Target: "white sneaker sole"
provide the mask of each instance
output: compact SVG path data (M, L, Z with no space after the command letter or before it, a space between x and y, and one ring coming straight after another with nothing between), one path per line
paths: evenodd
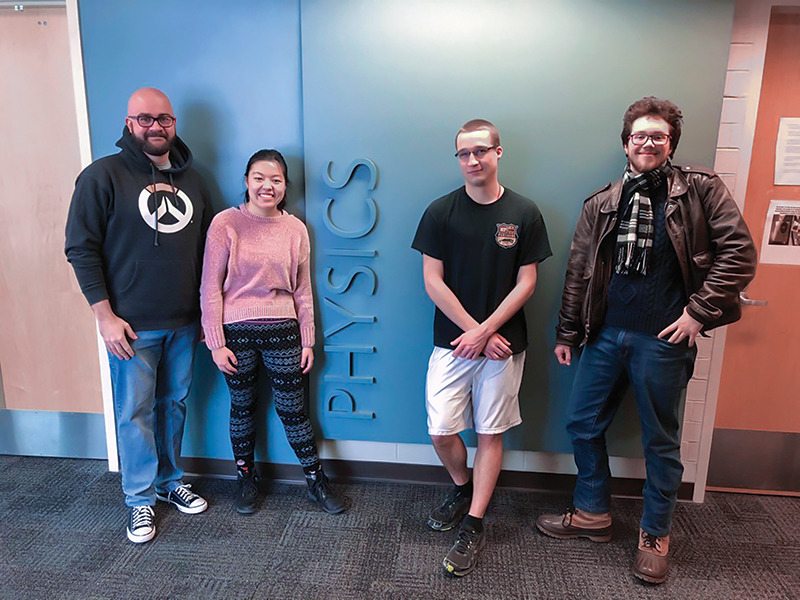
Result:
M151 540L155 537L156 532L154 526L149 533L142 535L137 535L132 532L126 528L127 536L130 541L134 543L143 543L147 542Z

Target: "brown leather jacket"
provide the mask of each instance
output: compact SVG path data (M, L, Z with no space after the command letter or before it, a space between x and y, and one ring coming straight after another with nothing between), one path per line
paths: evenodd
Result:
M756 250L748 229L732 197L721 180L713 171L693 166L673 166L668 182L669 193L665 209L666 227L679 261L688 298L687 313L702 323L704 332L735 321L741 317L739 294L754 277L757 259ZM585 202L572 240L557 328L556 343L575 347L582 346L598 332L605 319L607 294L613 268L614 231L622 186L621 179L596 190Z

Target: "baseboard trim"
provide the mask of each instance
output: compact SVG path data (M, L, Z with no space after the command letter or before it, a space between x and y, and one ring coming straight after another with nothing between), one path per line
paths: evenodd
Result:
M718 486L710 487L705 488L707 492L744 494L753 495L772 496L795 497L800 497L800 492L790 491L781 491L763 490L739 488L717 487Z
M358 461L323 458L322 462L327 475L332 479L340 482L363 481L397 482L433 485L450 485L450 480L443 467L432 465L408 464ZM571 474L543 473L503 470L498 478L498 488L571 494L575 484L576 476ZM236 470L233 461L223 459L183 457L180 462L185 471L190 474L226 478L236 478ZM299 465L258 462L256 467L265 478L282 482L297 483L304 481L303 471ZM612 477L611 484L612 495L619 497L641 497L644 479ZM693 499L694 483L684 482L679 489L678 497L681 501Z
M105 423L103 414L0 409L0 454L98 459L108 459L105 441ZM431 444L400 443L352 440L319 440L320 455L330 476L343 481L370 480L444 485L450 482ZM504 452L503 467L497 485L503 488L571 493L575 482L575 466L572 454L562 453L509 450ZM611 457L612 495L640 497L645 476L644 459L628 457ZM233 461L228 459L183 457L186 472L209 476L236 477ZM274 480L303 481L302 470L296 463L258 463L265 476ZM679 492L679 500L691 499L694 488L694 465L686 465L684 480ZM469 465L474 461L475 448L468 448ZM109 461L109 470L115 471L114 465Z
M97 413L85 413L12 409L0 409L0 454L95 459L107 459L107 454L104 415Z
M793 433L715 428L710 456L707 489L723 489L746 493L749 489L759 493L774 492L782 494L800 492L800 434Z

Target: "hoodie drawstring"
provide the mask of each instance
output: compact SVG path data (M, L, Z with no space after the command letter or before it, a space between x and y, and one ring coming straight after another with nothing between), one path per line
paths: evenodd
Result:
M158 197L156 189L156 185L155 168L151 162L151 174L152 180L153 194L155 201L155 209L153 214L154 220L154 246L159 246L158 235L158 222L159 218L158 211L159 206L158 201Z
M168 172L168 175L170 183L171 190L173 201L175 207L178 207L178 199L176 193L176 187L174 184L172 172Z

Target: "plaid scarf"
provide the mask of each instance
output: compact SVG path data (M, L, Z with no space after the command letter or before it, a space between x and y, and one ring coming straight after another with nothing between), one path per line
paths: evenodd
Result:
M650 196L665 180L668 174L669 165L665 165L646 173L635 175L627 168L623 178L621 204L628 204L625 213L620 220L616 248L615 273L623 275L629 275L635 273L646 276L654 238L653 211Z

